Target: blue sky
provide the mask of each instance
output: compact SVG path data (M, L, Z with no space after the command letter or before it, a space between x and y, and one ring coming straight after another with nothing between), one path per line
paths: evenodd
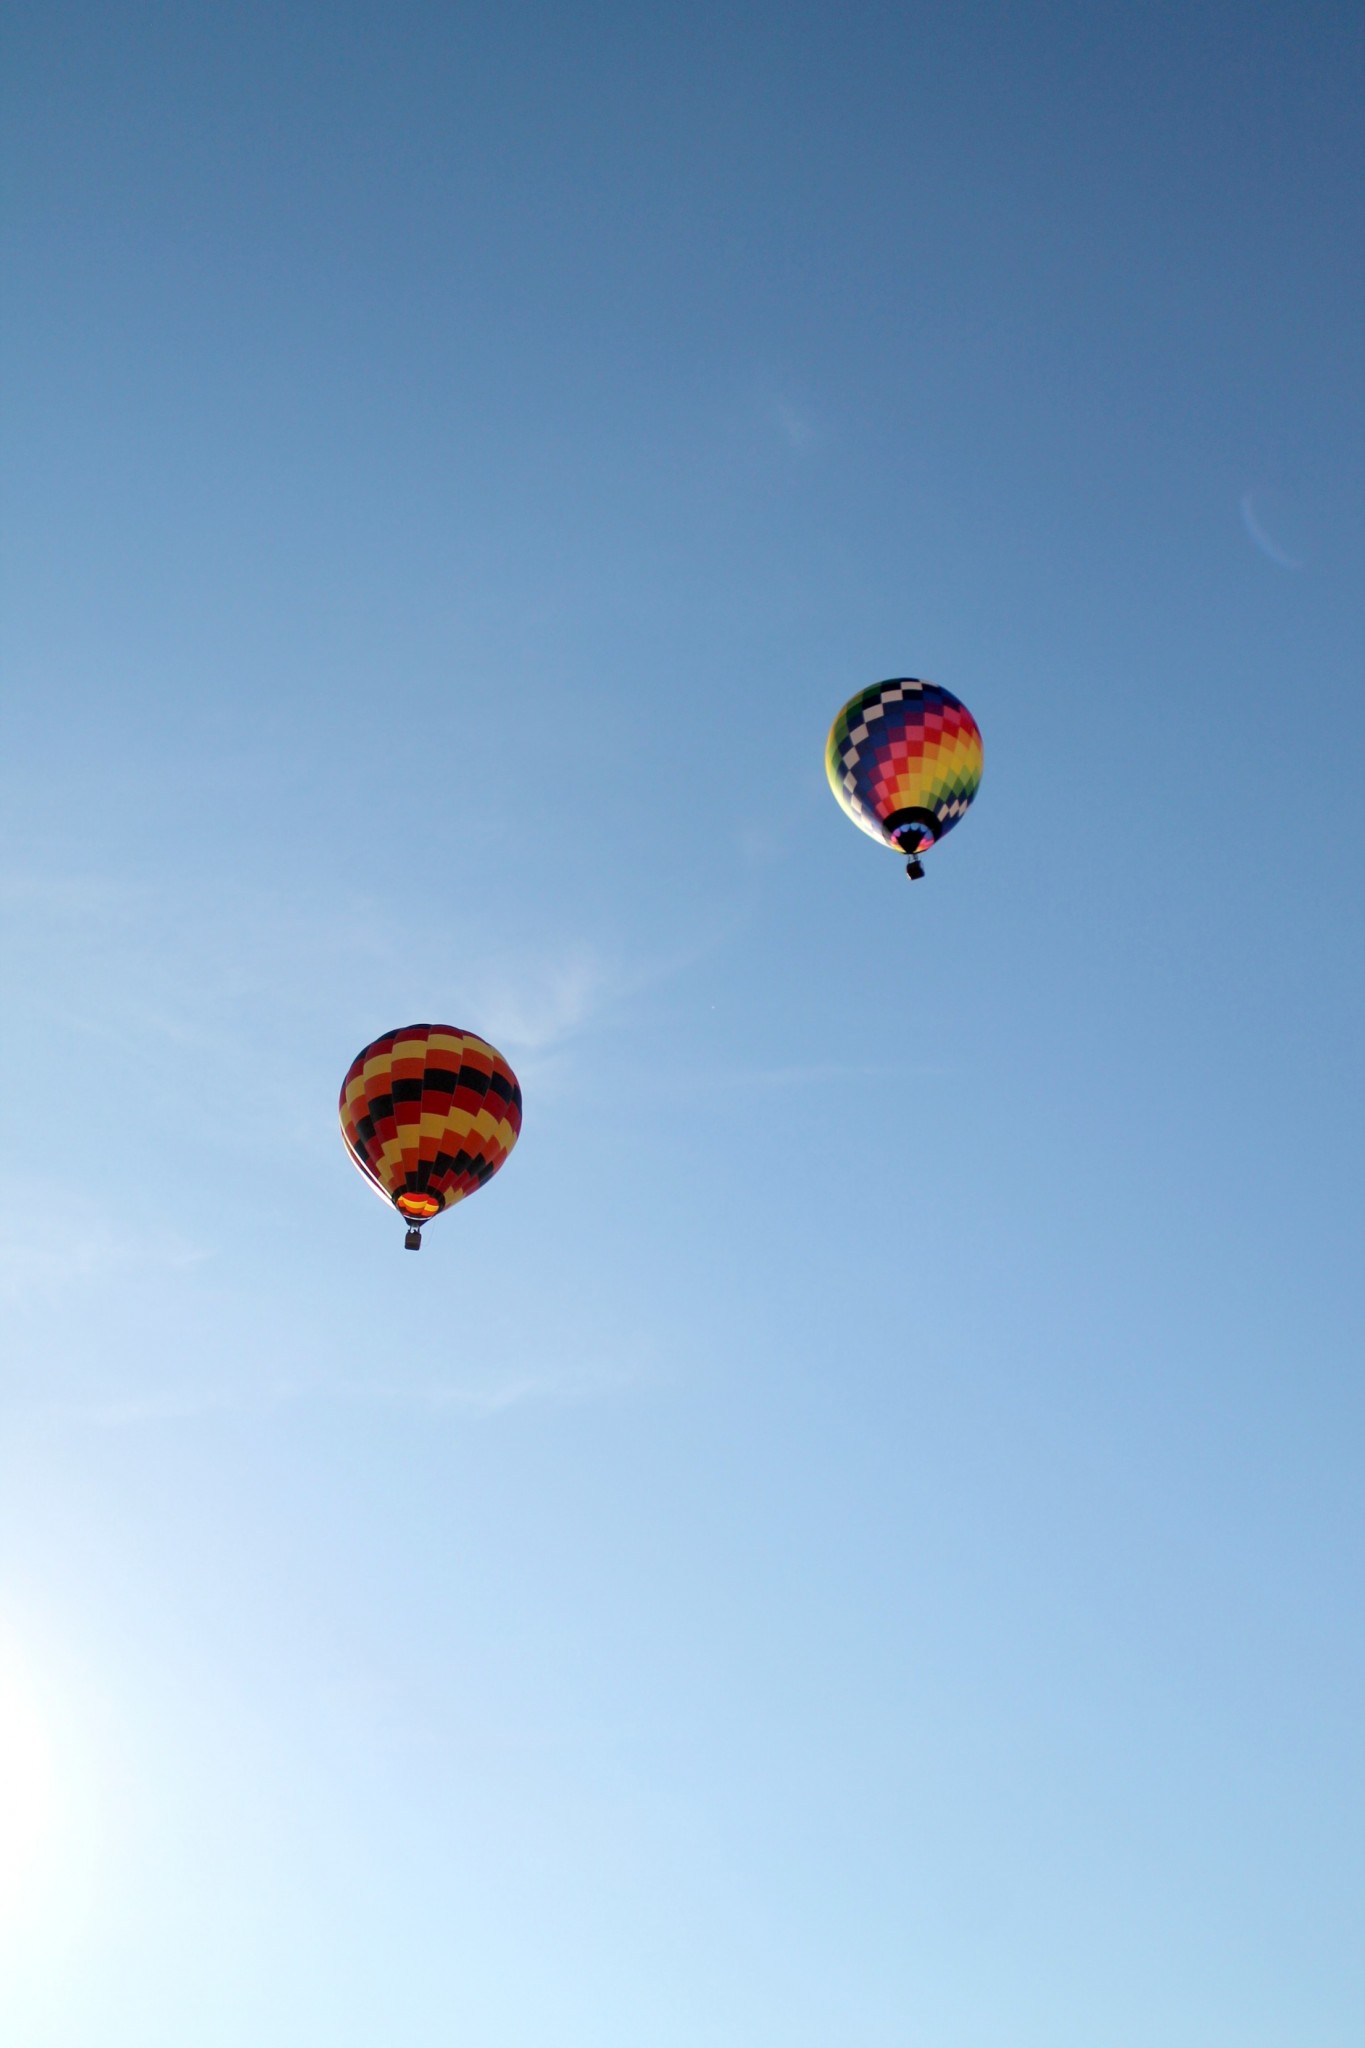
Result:
M3 1099L0 1141L0 2035L30 2048L372 2048L377 2041L497 2048L1353 2048L1365 2026L1361 1454L1362 151L1360 14L1342 6L158 7L16 4L5 35ZM338 1140L335 1095L353 1052L386 1027L429 1016L484 1031L522 1075L526 1128L507 1170L409 1257ZM904 672L954 688L986 735L982 796L914 891L830 801L821 761L829 719L856 688Z

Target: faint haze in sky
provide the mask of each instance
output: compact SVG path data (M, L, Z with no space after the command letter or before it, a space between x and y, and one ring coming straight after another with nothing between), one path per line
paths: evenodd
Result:
M1268 558L1284 569L1296 572L1305 566L1306 556L1302 541L1297 544L1295 552L1291 553L1277 536L1294 530L1298 523L1282 497L1262 489L1244 491L1239 502L1243 523L1251 540Z
M1365 2035L1361 1465L1362 33L1359 9L1328 5L834 7L16 4L4 25L0 1023L0 2039L19 2048L353 2048L457 2041L488 2048L1354 2048ZM411 1256L341 1147L335 1096L359 1047L418 1018L486 1032L520 1073L526 1125L506 1169ZM821 755L832 716L857 688L899 674L941 681L981 722L982 792L915 886L830 800Z

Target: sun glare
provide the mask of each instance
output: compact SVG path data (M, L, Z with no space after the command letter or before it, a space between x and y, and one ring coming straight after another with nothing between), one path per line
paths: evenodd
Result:
M22 1904L51 1829L55 1803L52 1753L36 1685L17 1646L0 1634L0 1915L8 1915Z

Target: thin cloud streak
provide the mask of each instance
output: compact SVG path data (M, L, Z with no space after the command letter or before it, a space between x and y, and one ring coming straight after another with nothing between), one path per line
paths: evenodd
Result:
M260 1045L263 1009L292 1020L287 1039L300 1042L299 1016L325 1019L357 1010L356 989L391 989L383 1014L366 1020L376 1034L408 1019L446 1018L479 1030L511 1052L535 1055L557 1051L626 999L686 972L726 942L751 914L748 902L719 918L698 938L629 964L614 949L581 937L515 951L489 945L482 933L409 922L372 898L329 913L289 909L273 894L244 894L207 916L202 901L165 890L109 884L95 877L20 874L0 878L0 912L7 912L16 955L31 937L47 945L55 919L70 927L58 977L27 976L24 997L50 1023L130 1052L147 1042L226 1057Z
M1291 572L1299 572L1305 565L1304 561L1288 553L1269 532L1257 512L1255 490L1244 491L1239 501L1241 519L1247 534L1259 551L1279 567Z
M209 1259L209 1251L170 1232L137 1232L118 1229L89 1205L74 1206L68 1193L40 1185L18 1192L9 1188L0 1198L0 1299L13 1307L62 1294L74 1286L95 1284L140 1273L186 1272Z
M492 1418L532 1406L574 1406L620 1394L655 1376L638 1368L618 1366L550 1373L517 1373L470 1383L433 1381L410 1386L381 1382L276 1381L254 1386L165 1387L90 1398L45 1399L23 1405L32 1413L77 1426L115 1430L151 1425L197 1422L217 1417L266 1417L291 1407L368 1407L409 1415Z

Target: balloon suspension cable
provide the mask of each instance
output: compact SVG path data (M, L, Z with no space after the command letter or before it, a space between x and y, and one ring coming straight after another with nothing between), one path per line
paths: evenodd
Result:
M420 1226L410 1226L406 1232L404 1243L406 1250L420 1251L422 1242Z

